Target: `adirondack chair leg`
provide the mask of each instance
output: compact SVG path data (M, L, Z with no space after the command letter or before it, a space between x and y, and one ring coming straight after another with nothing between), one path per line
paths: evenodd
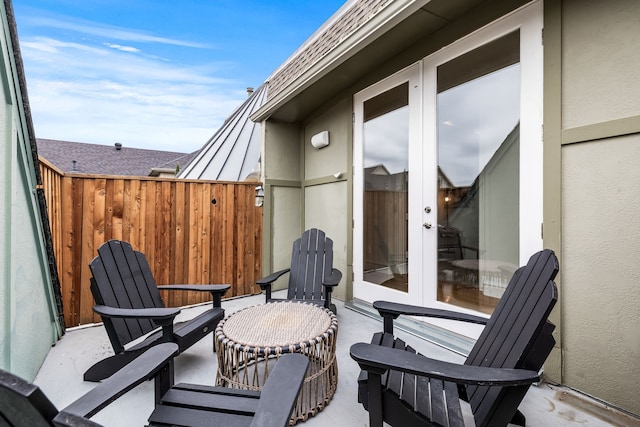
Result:
M526 423L526 420L524 415L518 410L516 410L516 412L513 417L510 423L513 424L523 427L525 427Z
M84 375L84 381L97 382L104 380L128 364L141 354L143 350L139 351L131 351L117 354L102 360L96 363L87 370Z
M221 304L222 296L220 293L216 292L211 292L212 300L212 306L217 308L221 307ZM215 333L212 334L213 340L212 339L213 349L213 353L217 352L216 351L215 344L216 338Z
M325 291L325 302L324 304L325 308L330 309L332 309L333 304L331 303L331 299L332 293L330 288L326 293ZM334 313L335 315L335 310Z
M380 374L369 371L367 380L368 388L368 407L370 423L369 423L370 427L383 427L382 391L381 380L381 376Z
M331 301L331 292L327 292L325 299L324 307L327 309L331 310L334 314L337 314L337 309L335 305Z
M161 403L162 398L165 394L169 390L173 387L174 383L174 361L172 358L158 373L154 380L154 386L155 404L158 405Z
M383 329L384 333L391 334L393 334L394 324L394 319L398 316L386 315L387 314L383 315Z

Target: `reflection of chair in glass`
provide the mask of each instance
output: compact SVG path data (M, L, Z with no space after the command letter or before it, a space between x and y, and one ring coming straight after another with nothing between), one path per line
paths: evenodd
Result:
M475 264L476 269L462 268L456 265L455 261L467 259L478 260L478 249L470 246L463 245L460 232L457 228L449 226L438 225L438 252L439 270L442 280L451 281L457 283L461 283L477 287L478 281L478 275L477 264ZM467 257L468 252L471 252L472 257Z

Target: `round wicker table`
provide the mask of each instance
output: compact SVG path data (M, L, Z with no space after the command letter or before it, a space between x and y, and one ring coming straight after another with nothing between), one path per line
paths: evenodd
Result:
M323 409L331 400L337 387L338 371L336 356L336 345L338 326L337 317L329 310L310 303L285 301L279 301L250 307L238 311L220 321L215 331L215 344L218 361L216 385L253 390L260 390L272 368L281 354L294 352L304 354L309 358L310 364L290 424L305 420Z

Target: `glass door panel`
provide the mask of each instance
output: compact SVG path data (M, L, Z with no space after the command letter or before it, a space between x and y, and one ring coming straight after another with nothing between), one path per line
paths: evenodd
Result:
M408 239L407 222L408 218L409 164L409 94L408 83L404 83L363 102L363 195L362 276L364 281L406 293L408 289Z
M475 311L491 313L519 262L519 220L520 104L519 31L516 31L458 57L437 67L436 115L437 119L437 204L438 208L437 257L437 300Z

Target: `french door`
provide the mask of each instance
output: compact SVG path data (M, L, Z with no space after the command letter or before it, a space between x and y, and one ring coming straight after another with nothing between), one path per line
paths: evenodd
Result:
M420 219L421 196L422 176L421 151L422 147L421 100L421 66L417 64L355 95L354 112L354 162L356 172L354 176L354 248L354 297L370 302L379 299L407 302L415 301L416 296L421 299L422 287L413 285L422 274L419 264L421 254L422 236L409 232Z
M370 302L381 299L487 314L491 313L517 266L525 264L530 255L541 248L542 196L542 145L541 141L542 91L542 8L540 3L534 3L459 41L401 72L355 95L354 102L354 297Z

